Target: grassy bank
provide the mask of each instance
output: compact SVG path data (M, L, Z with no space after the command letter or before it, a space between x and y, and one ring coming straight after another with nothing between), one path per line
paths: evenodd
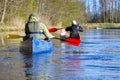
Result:
M120 29L120 23L81 23L80 25L85 29L96 29L100 28L105 29L114 29L114 28L116 29ZM24 30L24 26L18 26L12 25L0 24L0 31L23 31ZM56 27L63 27L59 25L60 26L57 25Z
M23 28L25 27L21 26L17 25L19 26L15 25L4 24L0 24L0 31L21 31L25 29Z
M89 29L96 29L100 28L105 29L114 29L114 28L118 29L119 28L120 30L120 23L82 23L84 24L80 24L84 27L82 28Z

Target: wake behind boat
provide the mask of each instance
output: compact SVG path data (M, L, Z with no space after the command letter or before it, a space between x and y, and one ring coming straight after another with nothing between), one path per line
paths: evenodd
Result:
M53 45L51 40L46 40L48 41L42 40L37 39L39 38L33 37L32 38L22 42L21 41L20 52L24 53L23 52L25 53L23 54L31 54L29 53L36 54L40 54L47 53L51 53L53 49Z

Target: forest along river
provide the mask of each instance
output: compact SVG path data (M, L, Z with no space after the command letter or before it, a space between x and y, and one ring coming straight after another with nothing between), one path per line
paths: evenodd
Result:
M8 40L4 39L1 35L0 41L1 39L0 48L0 80L120 80L120 30L110 29L101 29L99 30L87 30L82 33L81 34L81 41L82 39L81 45L77 47L61 42L58 40L54 40L53 42L54 46L54 50L53 52L49 54L29 55L24 55L20 52L19 51L20 40Z

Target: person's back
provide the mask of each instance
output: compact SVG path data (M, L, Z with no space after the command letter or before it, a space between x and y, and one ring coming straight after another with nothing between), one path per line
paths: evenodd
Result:
M46 27L43 23L40 23L38 19L35 15L31 14L29 17L28 21L25 26L25 30L26 36L24 40L31 38L34 36L38 38L39 39L51 38L55 37L51 35L48 31Z
M70 38L78 38L76 39L80 38L79 34L79 30L80 32L84 32L83 31L82 27L77 24L76 21L73 20L72 25L73 26L66 27L66 31L70 31Z

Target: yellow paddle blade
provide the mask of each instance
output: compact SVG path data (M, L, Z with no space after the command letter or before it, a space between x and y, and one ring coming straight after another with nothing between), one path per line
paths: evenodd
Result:
M8 34L7 37L7 39L14 39L23 38L25 36L21 36L16 34Z

